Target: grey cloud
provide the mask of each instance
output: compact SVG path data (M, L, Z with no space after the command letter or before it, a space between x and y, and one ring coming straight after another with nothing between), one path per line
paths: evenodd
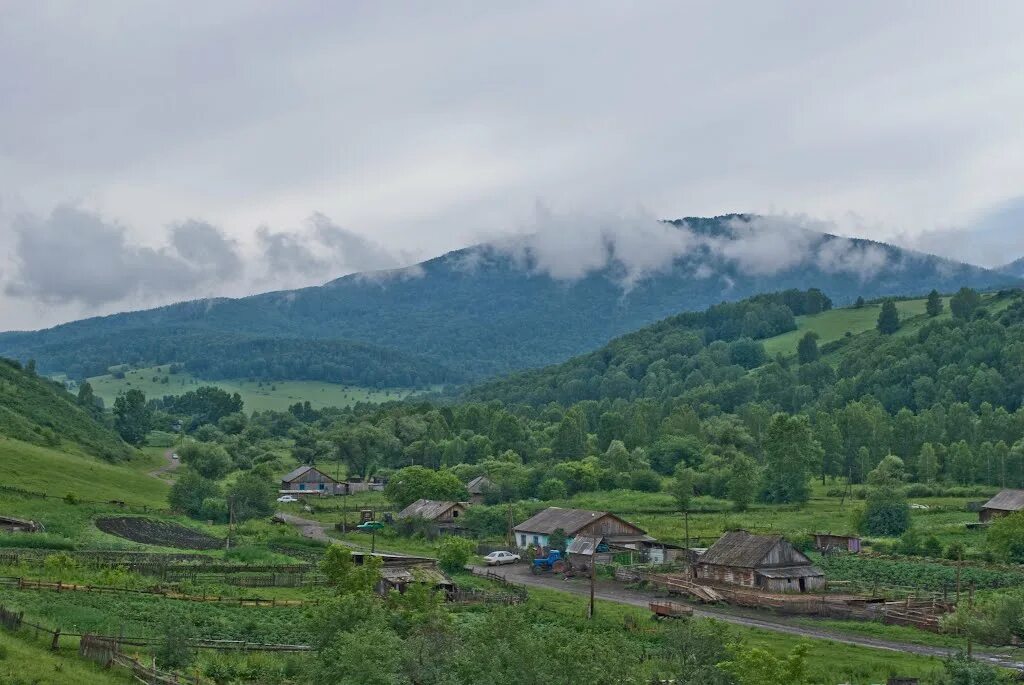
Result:
M45 218L23 214L14 220L13 229L15 237L14 270L5 288L8 295L51 303L78 302L91 307L107 303L128 300L134 297L173 296L194 292L196 286L219 281L222 277L208 257L197 259L197 251L186 245L183 253L173 247L152 248L129 244L124 228L94 213L68 206L60 206ZM207 227L188 227L174 233L176 237L199 236L209 243L214 229ZM215 259L223 260L226 254L222 252Z
M315 254L306 244L298 234L282 232L272 232L268 227L262 227L257 230L258 242L268 270L269 274L275 276L297 274L319 275L325 272L328 267L328 262Z
M335 265L345 270L358 271L373 271L397 268L400 263L394 254L368 239L333 223L329 218L317 212L310 220L315 236L321 243L332 251Z
M520 236L490 241L488 248L511 258L521 267L559 280L574 281L593 273L605 271L627 290L643 279L672 268L681 258L693 258L693 276L707 278L717 273L716 264L731 264L744 273L756 275L770 275L805 265L812 265L828 273L851 273L867 280L885 268L897 267L882 247L833 235L834 225L802 216L758 216L734 219L726 223L727 235L713 236L695 231L689 226L666 223L643 211L628 213L559 213L539 206L533 221ZM452 265L467 271L478 269L486 252L475 250L455 257Z
M983 211L964 226L930 230L911 235L899 234L894 238L897 242L922 251L939 254L958 261L973 263L992 268L1004 266L1024 256L1024 195L1004 201Z
M228 280L240 277L244 269L237 242L227 237L217 228L203 221L189 220L171 227L170 241L177 253L185 260L200 267L205 271L216 274L220 279Z

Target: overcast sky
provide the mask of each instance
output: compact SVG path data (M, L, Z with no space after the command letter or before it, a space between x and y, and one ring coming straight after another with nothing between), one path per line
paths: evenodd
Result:
M321 282L350 271L396 267L504 233L538 229L536 204L583 216L627 212L668 218L742 211L814 218L840 233L890 240L990 266L1024 255L1024 40L1024 3L794 3L572 2L463 3L195 2L38 2L0 3L0 241L0 329L33 328L87 315L218 294L232 295Z

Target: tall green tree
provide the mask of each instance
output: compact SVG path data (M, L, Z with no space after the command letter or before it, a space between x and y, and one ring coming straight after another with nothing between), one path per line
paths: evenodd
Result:
M226 492L229 503L229 511L237 522L268 516L273 513L274 509L273 503L276 492L273 482L265 478L260 474L253 471L249 471L239 476Z
M797 351L798 360L801 365L813 363L820 358L820 353L817 341L820 335L812 331L808 331L799 341Z
M823 453L821 446L814 437L808 418L804 416L792 416L779 412L773 418L764 440L765 464L765 500L771 502L784 503L805 503L810 497L809 479L816 468L820 466Z
M903 484L903 461L893 455L888 455L868 475L868 484L865 507L859 525L861 532L872 535L900 536L910 528L910 515Z
M137 389L131 389L117 396L113 408L115 428L124 440L131 445L140 446L144 444L146 436L151 428L151 413L147 405L144 393Z
M926 312L928 316L934 318L941 314L943 309L943 301L937 290L933 289L928 296L926 304Z
M877 322L877 330L883 334L888 335L894 334L900 328L899 315L895 303L891 300L886 300L883 304Z
M586 442L585 419L581 412L571 410L563 416L558 425L552 445L553 456L561 460L573 460L583 458L586 454Z
M681 463L676 470L674 477L669 482L667 487L668 491L674 498L677 511L681 512L684 517L685 545L689 547L690 541L688 523L688 518L695 492L695 485L697 478L697 472Z
M728 485L728 495L736 511L745 511L756 495L760 488L761 475L757 462L752 458L744 454L737 454L731 463Z
M950 299L949 305L953 318L960 320L971 320L981 305L981 298L978 292L973 289L967 287L963 287L954 295Z

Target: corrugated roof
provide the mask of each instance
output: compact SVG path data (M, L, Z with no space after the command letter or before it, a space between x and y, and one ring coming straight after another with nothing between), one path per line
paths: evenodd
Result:
M1004 511L1017 511L1024 510L1024 490L1014 489L1004 489L999 492L987 502L983 505L982 509L992 509Z
M747 568L757 568L762 561L775 546L781 543L789 545L783 539L783 535L756 535L741 530L727 532L699 558L699 563ZM809 560L800 553L795 550L793 551L809 563Z
M396 518L402 519L416 517L429 520L433 520L441 516L458 503L451 501L437 501L425 499L420 499L406 507L396 515Z
M603 538L590 536L578 536L572 540L571 544L565 550L567 554L576 554L588 556L592 556Z
M608 512L584 510L580 509L565 509L557 507L549 507L516 526L514 531L549 535L559 529L563 530L567 535L571 536L587 525L606 516L611 516L635 528L642 533L646 532Z
M803 565L799 566L794 566L760 569L756 571L757 574L769 578L789 578L812 577L823 577L824 573L819 569L812 565Z
M315 471L325 478L327 481L336 482L332 478L328 476L314 467L309 465L303 465L295 469L281 478L282 482L290 482L302 476L310 471Z
M493 487L492 482L485 476L481 475L471 480L467 485L467 489L470 494L485 494L487 490Z

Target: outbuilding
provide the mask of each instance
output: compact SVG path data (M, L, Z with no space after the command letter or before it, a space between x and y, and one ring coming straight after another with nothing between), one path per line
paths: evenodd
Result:
M829 533L814 533L815 543L815 550L823 552L829 552L842 551L854 553L859 553L861 550L861 540L858 536L833 534Z
M1024 510L1024 490L1016 489L1003 489L982 505L979 511L979 522L986 523L994 519Z
M471 504L484 504L487 493L494 488L493 484L486 476L482 475L474 478L467 483L467 490L469 494L469 500Z
M822 589L825 583L824 573L812 564L808 558L780 535L757 535L740 530L727 532L699 558L692 567L694 578L712 583L758 588L771 592L805 592Z
M465 514L467 507L465 503L452 501L438 501L426 499L420 499L406 507L394 517L399 520L422 519L430 522L440 527L454 527L460 525L460 518Z

